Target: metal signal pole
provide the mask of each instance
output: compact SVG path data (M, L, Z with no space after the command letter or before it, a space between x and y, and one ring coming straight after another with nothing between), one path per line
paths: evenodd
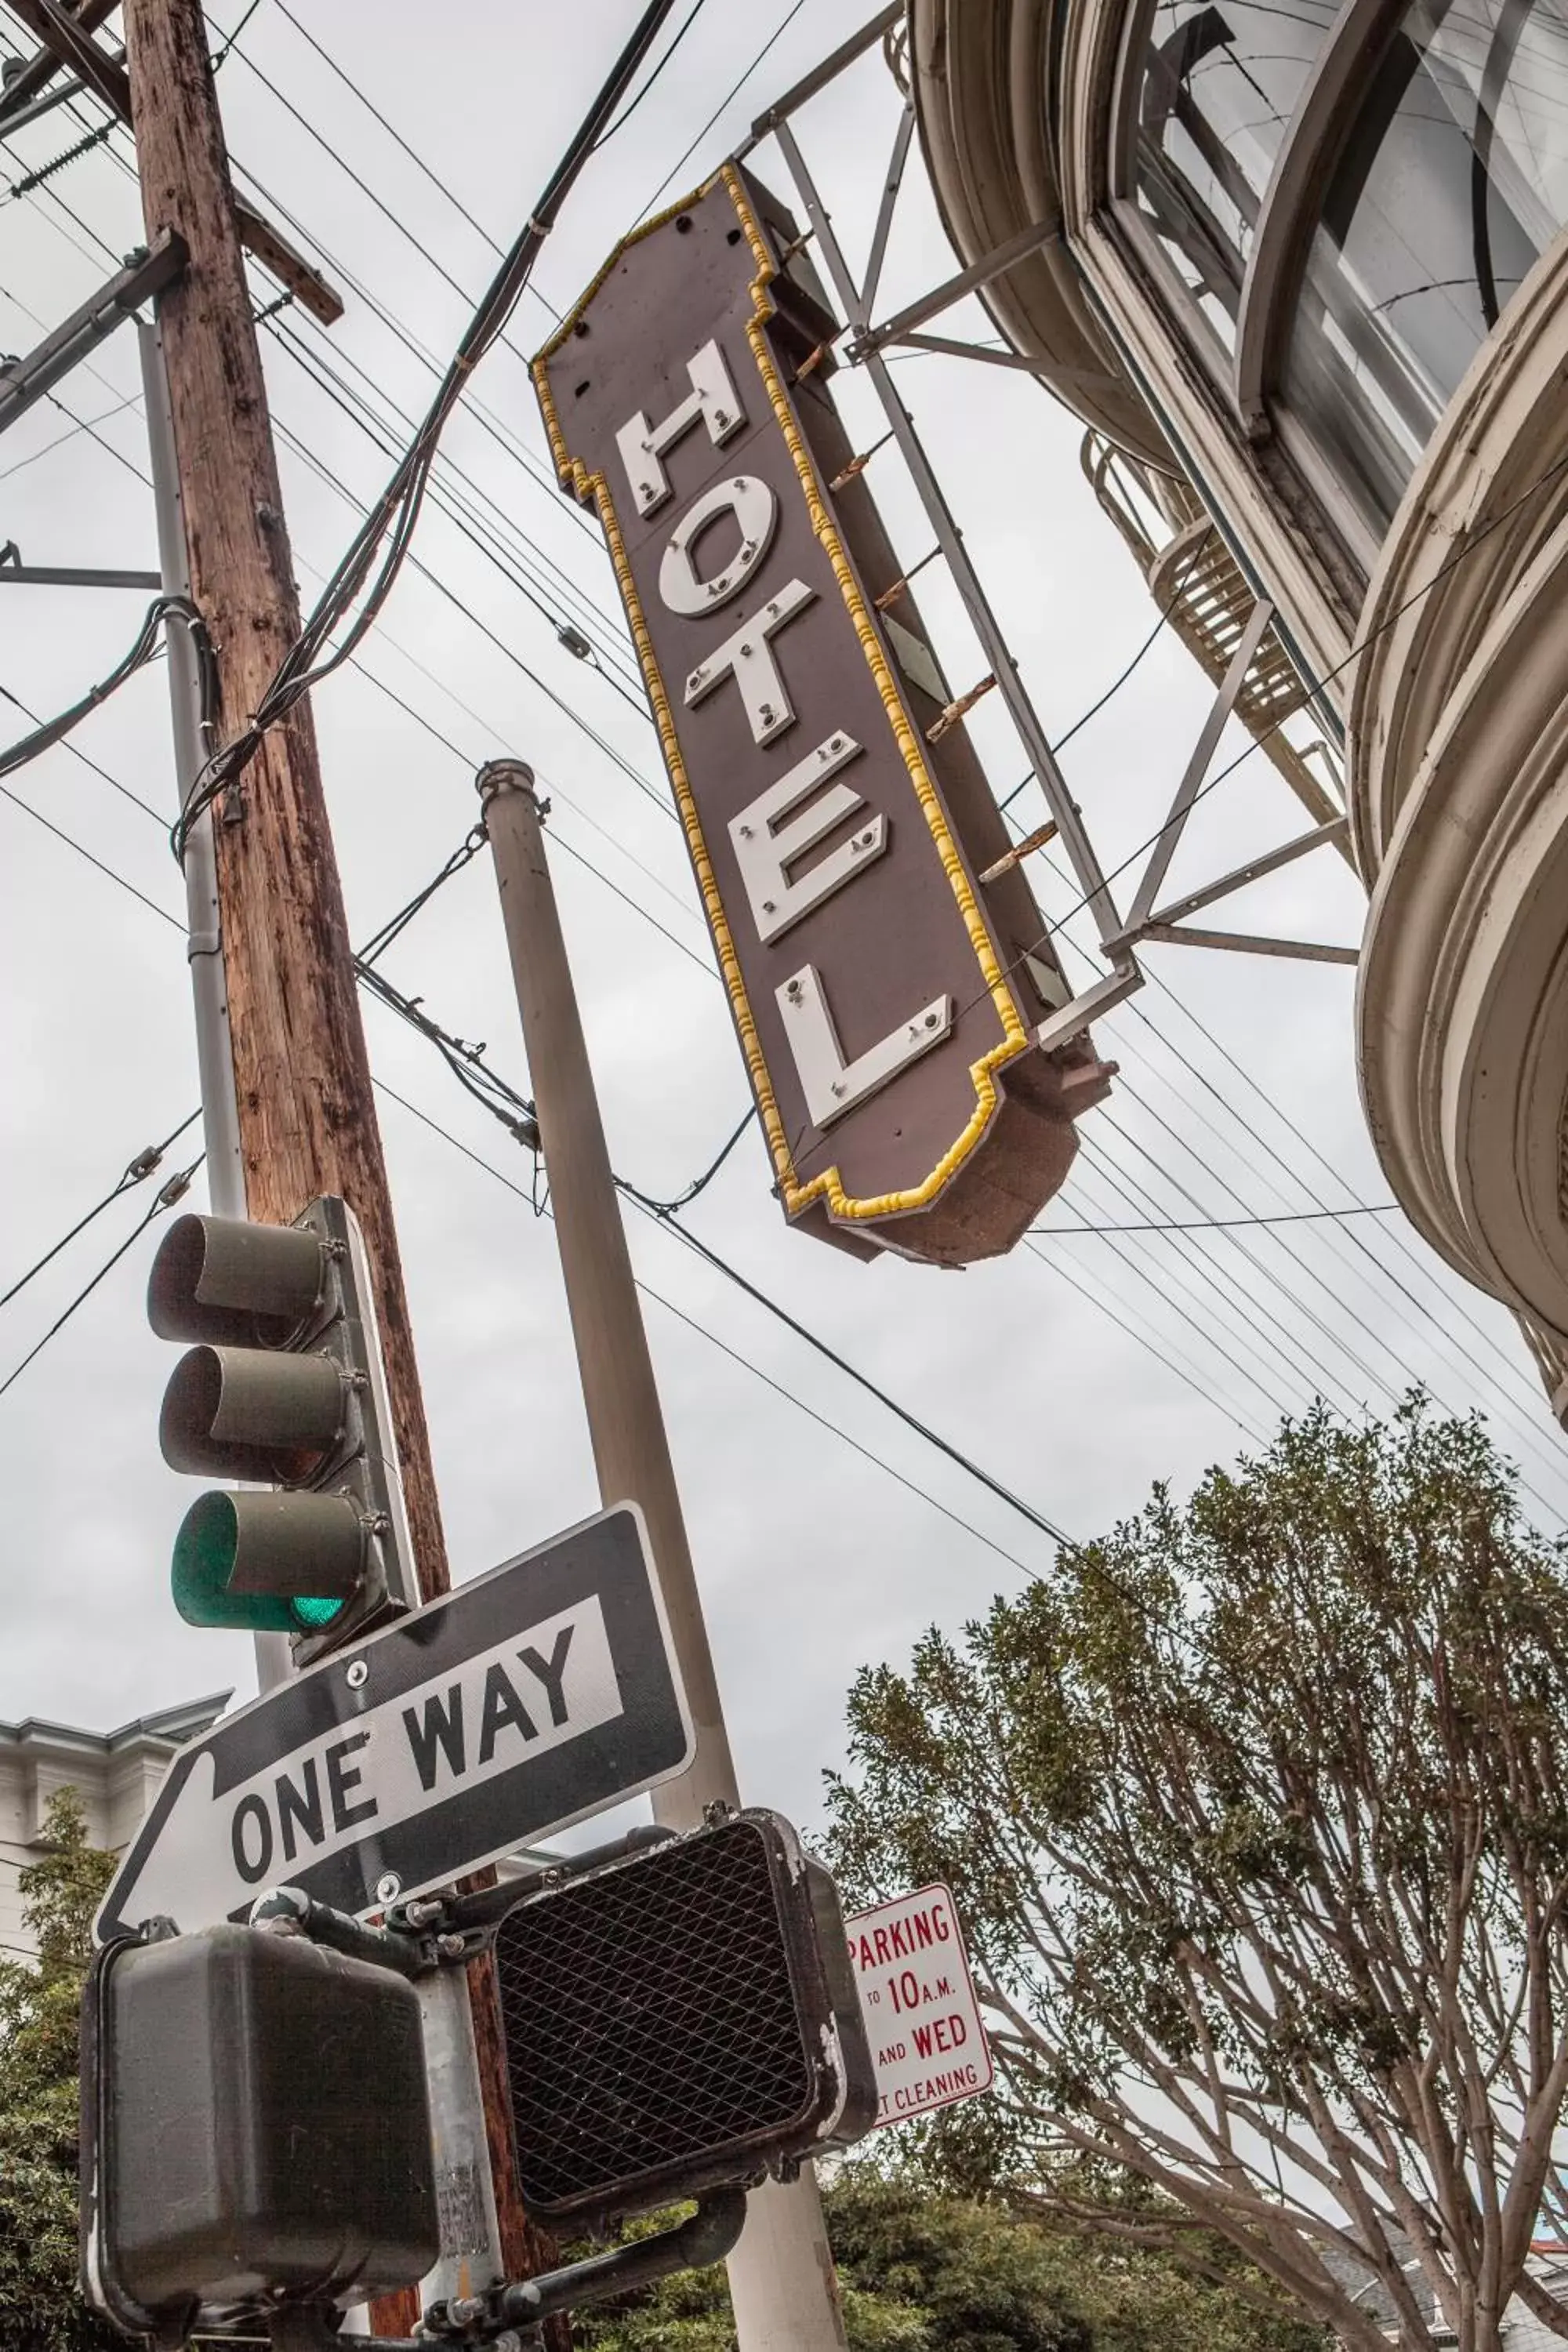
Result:
M700 1596L546 855L541 806L531 769L517 760L487 763L477 779L493 853L601 1496L606 1506L630 1500L641 1505L696 1733L696 1758L689 1771L653 1791L654 1817L677 1831L699 1826L710 1804L739 1805L739 1794ZM745 2227L727 2266L740 2352L844 2352L847 2339L815 2177L808 2166L796 2181L752 2193Z
M265 737L251 764L215 805L209 835L193 827L187 877L197 974L198 1026L216 1208L275 1223L289 1222L318 1193L341 1194L359 1219L372 1270L397 1446L423 1599L447 1591L449 1578L347 928L309 703L301 702ZM190 263L159 299L155 349L145 343L150 420L160 461L160 530L166 577L178 580L182 562L216 656L216 742L194 750L184 646L175 639L176 740L183 793L207 755L244 728L300 627L258 344L242 265L239 227L199 0L124 0L125 65L147 229L176 229ZM515 2278L548 2264L517 2197L494 1979L488 1964L471 1970L472 2021L461 1980L450 1977L452 2001L427 2022L437 2138L470 2277L450 2283L465 2293L488 2265ZM419 2315L412 2294L375 2306L377 2332L407 2335ZM481 2193L493 2169L494 2205Z

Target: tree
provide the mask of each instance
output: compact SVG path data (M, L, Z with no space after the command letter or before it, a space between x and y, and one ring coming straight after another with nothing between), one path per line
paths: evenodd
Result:
M73 1789L54 1795L45 1813L43 1855L18 1874L23 1919L37 1942L37 1963L0 1960L0 2341L12 2352L110 2352L122 2341L86 2309L78 2284L78 2027L81 1990L90 1958L90 1920L113 1869L113 1859L89 1845L81 1802Z
M1142 2180L1184 2223L1215 2232L1361 2352L1387 2352L1368 2301L1381 2294L1411 2352L1431 2352L1444 2326L1465 2352L1499 2352L1501 2316L1516 2294L1555 2336L1568 2336L1568 2305L1524 2268L1542 2215L1563 2234L1568 2186L1553 2148L1568 2083L1568 1589L1562 1553L1521 1523L1514 1477L1475 1420L1441 1420L1415 1395L1388 1427L1349 1428L1318 1408L1233 1472L1213 1470L1184 1508L1160 1486L1143 1511L951 1640L929 1632L907 1672L863 1671L850 1696L851 1772L830 1786L836 1862L865 1897L945 1878L973 1942L1003 2084L992 2125L998 2163L1041 2207L1127 2229L1083 2184L1100 2176ZM1139 2232L1175 2246L1183 2231L1154 2215Z
M826 2188L824 2203L843 2297L850 2352L1327 2352L1321 2332L1286 2317L1269 2323L1228 2288L1184 2274L1165 2255L1045 2230L995 2201L940 2193L905 2172L858 2160ZM578 2319L579 2341L586 2352L734 2352L735 2337L722 2266L667 2280L658 2288Z

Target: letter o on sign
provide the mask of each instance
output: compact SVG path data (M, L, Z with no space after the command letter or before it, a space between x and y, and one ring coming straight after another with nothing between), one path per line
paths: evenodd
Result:
M739 476L716 484L696 500L673 531L659 568L659 592L668 609L686 616L698 616L719 606L738 591L767 550L777 524L777 499L768 484L755 477ZM693 553L696 541L710 522L727 511L732 514L739 531L739 546L727 565L709 580L699 577Z
M237 1872L247 1885L258 1885L269 1870L273 1851L273 1835L270 1817L264 1801L253 1793L239 1801L231 1822L231 1843Z

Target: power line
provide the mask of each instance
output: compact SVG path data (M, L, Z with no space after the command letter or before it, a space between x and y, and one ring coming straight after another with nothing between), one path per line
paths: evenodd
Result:
M669 1200L660 1201L643 1193L627 1181L617 1180L621 1189L641 1207L661 1217L672 1217L697 1199L714 1180L757 1117L755 1106L752 1105L705 1171L689 1183L680 1193Z
M158 1215L179 1201L188 1190L190 1182L205 1157L203 1153L191 1166L176 1174L162 1187L146 1212L131 1233L79 1291L37 1342L0 1383L0 1396L4 1396L131 1249Z
M482 1049L474 1048L462 1040L451 1038L439 1029L413 1000L405 997L378 973L362 971L362 977L383 1002L397 1012L441 1051L453 1073L478 1101L500 1118L526 1143L531 1140L531 1110L525 1098L520 1096L483 1065L479 1058ZM70 836L61 832L58 827L50 826L60 837L96 865L111 878L138 898L143 897L121 877L95 858ZM769 1305L770 1309L787 1320L794 1321L776 1303L766 1299L766 1294L757 1293L758 1297ZM1193 1381L1190 1374L1184 1374L1207 1402L1215 1402L1215 1399L1200 1383ZM747 1287L744 1277L725 1267L731 1278ZM903 1410L889 1398L889 1409L903 1414ZM824 1351L830 1353L825 1343L816 1342L813 1337L812 1344L821 1346ZM976 1471L979 1477L989 1484L988 1474ZM850 1367L851 1376L865 1381L865 1376L856 1372ZM394 918L393 922L396 929L402 928L400 918ZM418 895L420 904L429 893L426 891ZM1153 1345L1144 1335L1134 1334L1142 1337L1144 1345ZM1121 1323L1121 1318L1109 1308L1113 1319ZM1275 1409L1281 1409L1279 1400L1272 1399ZM174 919L165 915L163 919L174 924ZM937 1439L937 1443L945 1447L946 1441ZM1031 1507L1026 1505L1022 1508L1027 1513ZM143 898L144 905L153 903ZM1074 1287L1082 1287L1080 1284L1074 1283ZM155 906L153 911L163 913ZM458 870L453 865L449 870Z
M795 0L784 17L669 170L642 208L641 218L650 215L668 187L680 173L733 100L757 70L805 5L805 0Z
M1373 1264L1376 1261L1373 1261ZM689 950L686 951L689 952ZM1159 1034L1159 1033L1156 1034Z
M203 721L209 724L216 700L216 684L211 645L201 615L186 597L163 594L156 598L149 607L136 639L113 669L77 701L50 720L34 725L31 732L0 751L0 779L14 773L58 742L111 696L155 654L166 618L174 614L185 621L197 649L203 683ZM22 709L15 696L5 696Z
M408 158L499 257L503 248L480 221L462 205L446 180L442 179L368 98L360 81L350 76L285 4L285 0L276 0L279 13ZM531 278L525 291L531 292L558 323L561 315Z
M649 0L637 28L572 140L469 322L418 431L360 528L251 716L236 737L210 760L188 795L174 837L181 852L195 818L239 776L266 734L312 687L347 659L372 628L405 561L418 519L440 435L476 367L506 326L561 203L592 153L592 145L670 10L672 0ZM329 642L341 623L347 625L335 646Z
M1283 1161L1277 1150L1258 1136L1254 1123L1247 1121L1224 1094L1158 1024L1136 1003L1129 1008L1136 1020L1164 1045L1173 1055L1188 1076L1203 1086L1225 1111L1241 1126L1250 1140L1256 1141L1296 1183L1302 1184L1317 1208L1328 1207L1307 1181ZM1386 1278L1391 1279L1416 1309L1419 1316L1421 1334L1429 1338L1435 1334L1443 1339L1448 1346L1458 1346L1478 1379L1486 1386L1489 1378L1483 1370L1453 1338L1448 1328L1448 1318L1445 1318L1441 1322L1435 1320L1429 1309L1403 1284L1385 1268L1383 1262L1353 1228L1345 1228L1343 1236L1346 1244L1352 1246L1368 1264L1384 1273ZM1300 1128L1285 1115L1229 1052L1197 1018L1169 983L1158 981L1156 975L1151 975L1156 982L1162 992L1184 1013L1205 1040L1215 1048L1260 1098L1268 1105L1294 1136L1313 1150L1314 1157L1332 1174L1329 1164L1303 1135ZM1518 1437L1535 1449L1555 1473L1562 1467L1554 1455L1548 1456L1541 1438L1532 1423L1522 1425L1509 1419L1507 1424ZM1266 1278L1280 1288L1294 1306L1300 1307L1302 1303L1292 1289L1282 1282L1278 1273L1268 1267L1252 1252L1247 1252L1250 1261ZM1216 1174L1167 1121L1154 1112L1157 1122L1211 1174ZM1330 1289L1329 1294L1342 1311L1350 1311L1370 1339L1373 1336L1364 1319L1349 1307L1342 1289ZM1320 1362L1311 1362L1309 1358L1308 1381L1309 1391L1321 1384L1326 1368ZM1380 1331L1375 1335L1378 1344L1385 1348L1406 1378L1415 1377L1409 1366L1403 1364ZM1306 1265L1286 1242L1281 1244L1315 1282L1319 1282L1326 1290L1329 1286L1316 1272ZM1395 1246L1401 1249L1413 1264L1419 1264L1396 1228L1390 1234ZM1236 1292L1238 1307L1250 1317L1255 1317L1255 1307L1244 1292ZM1489 1343L1505 1365L1510 1378L1522 1384L1522 1378L1510 1360L1501 1357L1494 1343ZM1206 1256L1201 1261L1210 1271L1211 1275L1227 1284L1229 1279ZM1325 1219L1325 1228L1331 1236L1338 1236L1342 1230L1339 1220ZM1065 883L1071 879L1053 859L1047 857L1046 863ZM1173 1181L1167 1161L1161 1161L1161 1175L1168 1181ZM1136 1103L1142 1100L1129 1082L1124 1082L1124 1090L1130 1093ZM1186 1188L1179 1185L1175 1187L1194 1206L1199 1206ZM1221 1184L1236 1198L1235 1188L1220 1178ZM1300 1348L1300 1343L1298 1335L1290 1335L1290 1345ZM1349 1354L1342 1341L1336 1339L1332 1342L1344 1353ZM1092 967L1092 960L1082 948L1078 950ZM1501 1413L1505 1401L1500 1394L1497 1400L1498 1409ZM1142 1152L1143 1148L1128 1136L1127 1140ZM1460 1319L1470 1320L1472 1328L1477 1328L1460 1308ZM1279 1335L1282 1343L1287 1336L1281 1327ZM1163 1084L1170 1086L1172 1082L1161 1073ZM1388 1383L1383 1382L1385 1391L1392 1394L1393 1391ZM1108 1123L1115 1128L1116 1122L1107 1114ZM1356 1201L1357 1208L1365 1208L1370 1205ZM1531 1489L1539 1501L1545 1502L1536 1490ZM1369 1367L1360 1366L1363 1371L1369 1371ZM1248 1164L1243 1152L1243 1164ZM1237 1148L1233 1144L1229 1147L1234 1150ZM1008 819L1016 825L1016 820ZM1122 1129L1115 1131L1126 1133Z
M0 783L0 795L12 803L159 918L184 933L184 924L89 850L83 845L4 783Z
M1103 703L1106 698L1102 695L1101 697L1098 698L1095 705L1091 706L1091 709L1103 707ZM1086 713L1085 715L1086 719L1089 714ZM641 910L646 913L646 909ZM1082 721L1078 723L1083 723ZM661 925L659 928L663 928ZM690 952L688 950L687 952ZM1073 730L1069 730L1069 732ZM668 936L668 934L665 935Z
M93 428L128 409L140 405L142 395L139 390L117 401L94 419L73 418L67 430L18 461L0 471L0 482L4 482L40 460L84 432L98 439ZM108 448L111 446L100 441L100 445Z
M1191 1221L1163 1220L1116 1225L1035 1226L1028 1229L1033 1235L1053 1237L1075 1237L1126 1234L1147 1234L1220 1231L1247 1226L1271 1226L1339 1219L1364 1214L1387 1214L1398 1213L1400 1204L1393 1202L1381 1204L1359 1204L1352 1207L1284 1213L1274 1214L1205 1218Z
M146 1180L161 1164L167 1150L201 1116L199 1109L189 1115L163 1142L147 1147L129 1162L116 1184L0 1296L0 1307L4 1307L114 1202Z
M1163 634L1169 621L1171 608L1167 607L1162 614L1156 625L1111 683L1050 747L1053 755L1059 753L1076 736L1129 682L1147 655ZM1035 777L1032 769L997 804L1004 815Z
M595 152L602 148L619 132L635 113L656 85L678 50L704 4L704 0L695 0L693 5L666 51L635 95L627 101L619 116L600 135L595 143Z
M1075 1540L1046 1516L885 1391L877 1383L676 1219L644 1205L642 1198L616 1178L616 1186L640 1211L677 1234L688 1248L787 1327L838 1370L865 1390L898 1419L1047 1537L1071 1549Z
M743 1368L795 1408L1023 1574L1034 1572L1023 1561L911 1479L844 1428L841 1423L819 1412L800 1395L779 1381L645 1280L634 1275L637 1289ZM380 1078L372 1080L375 1087L522 1201L537 1208L528 1192L430 1116ZM547 1205L538 1213L551 1216Z
M1163 1367L1238 1430L1260 1443L1266 1442L1258 1427L1215 1394L1194 1368L1173 1358L1162 1349L1144 1324L1128 1319L1111 1301L1089 1286L1079 1269L1076 1271L1040 1253L1041 1262L1052 1275L1065 1282L1119 1328L1122 1332L1156 1359Z
M164 821L160 812L70 741L60 739L64 749L110 784L114 791L162 826ZM36 712L12 690L0 684L0 696L12 704L37 729L41 730L46 723L39 720Z
M659 1203L617 1175L615 1187L643 1214L676 1232L685 1244L910 1427L1052 1540L1069 1545L1072 1539L1045 1516L931 1428L681 1223L673 1213L674 1204ZM484 1049L448 1034L424 1010L422 1000L405 998L378 973L360 963L357 968L374 993L433 1045L468 1093L519 1139L535 1150L539 1148L534 1106L483 1061ZM750 1123L750 1112L713 1165L687 1193L691 1198L706 1185Z
M1554 460L1502 509L1475 530L1463 545L1352 647L1343 658L1307 683L1309 698L1316 698L1374 643L1394 626L1406 612L1430 593L1447 575L1475 554L1485 541L1568 467L1568 453ZM1237 755L1199 786L1187 804L1187 814L1236 772L1285 726L1283 717L1258 731ZM1009 975L1052 940L1074 916L1087 908L1093 893L1085 893L1041 936L1018 952L1005 969ZM1171 830L1174 820L1168 817L1153 834L1139 845L1101 877L1104 884L1115 881L1156 847Z
M250 0L232 31L222 37L220 47L210 59L211 68L215 75L236 50L238 42L261 5L263 0ZM206 20L211 27L210 16Z

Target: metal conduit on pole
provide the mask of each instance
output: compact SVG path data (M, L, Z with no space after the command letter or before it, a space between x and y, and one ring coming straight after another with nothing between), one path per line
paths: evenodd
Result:
M531 770L518 760L488 762L477 778L493 854L600 1492L605 1506L633 1500L642 1507L696 1734L692 1769L653 1792L655 1819L676 1831L699 1826L709 1805L741 1801L705 1622L546 855L541 806ZM727 2264L740 2352L844 2352L846 2336L815 2177L808 2167L795 2182L753 2191L743 2232Z

